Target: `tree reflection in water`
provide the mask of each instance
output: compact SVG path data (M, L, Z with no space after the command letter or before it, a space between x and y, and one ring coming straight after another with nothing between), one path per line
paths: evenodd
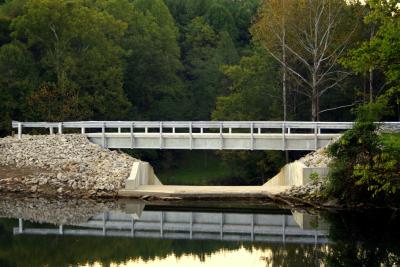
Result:
M330 238L334 243L330 246L329 251L325 256L325 261L328 266L399 266L400 262L400 217L398 211L388 210L371 211L357 212L352 211L336 213L329 213L325 214L325 218L330 222Z
M98 263L105 267L114 264L122 264L130 261L140 260L147 262L156 260L161 261L172 255L177 259L188 255L193 256L194 260L206 263L211 256L233 253L237 253L239 249L244 248L249 255L263 255L259 260L263 261L266 266L395 266L400 264L400 232L398 228L400 224L398 212L387 210L377 210L379 211L357 212L351 211L347 212L323 213L318 216L329 225L329 243L325 244L250 242L207 240L174 240L118 237L50 235L13 235L13 229L19 222L15 219L0 219L0 266L46 266L53 267L74 266ZM24 227L43 228L55 227L54 225L36 224L25 221ZM309 224L316 226L315 222L309 220Z

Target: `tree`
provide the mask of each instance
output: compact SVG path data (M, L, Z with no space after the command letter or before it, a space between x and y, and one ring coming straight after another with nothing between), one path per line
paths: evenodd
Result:
M232 14L230 13L228 9L220 4L212 4L214 5L210 6L205 16L208 24L217 32L222 32L224 31L228 33L234 41L236 39L238 34L234 19L233 18Z
M22 112L25 108L26 98L32 91L38 83L37 77L38 75L34 59L23 44L18 41L0 46L0 101L0 135L5 133L11 128L11 119L19 119L24 118Z
M280 108L281 104L278 90L279 82L277 78L279 74L277 67L272 58L264 53L258 47L253 55L241 58L240 63L236 65L225 65L222 69L225 76L228 91L225 95L217 97L217 105L211 117L215 120L278 120L282 114Z
M127 16L119 16L128 23L128 31L125 37L125 42L124 46L129 52L126 58L126 69L124 81L125 90L136 111L135 117L141 119L153 119L157 120L180 119L185 112L186 107L180 102L187 97L181 78L182 64L180 60L180 48L178 44L178 30L172 17L167 7L162 0L157 1L134 1L134 7Z
M347 57L342 60L342 63L356 72L362 74L372 69L380 71L385 75L385 81L383 85L377 92L381 94L388 99L388 104L392 106L394 110L397 106L398 118L400 118L399 106L400 102L400 69L399 65L400 59L400 9L397 0L382 1L376 0L371 0L366 2L370 10L369 14L365 18L365 23L377 25L377 30L370 40L364 42L357 48L353 49L349 52ZM373 99L372 86L370 86L370 103Z
M272 1L265 1L260 13L259 18L252 28L253 38L265 48L272 57L280 63L288 74L301 85L299 92L309 98L311 103L311 117L313 121L319 120L320 97L329 90L337 87L347 77L348 73L341 69L338 63L338 59L345 52L355 28L354 24L347 14L347 4L344 0L287 1L276 0Z
M223 77L220 67L225 64L233 64L239 60L237 52L230 35L225 32L219 34L213 30L211 26L206 23L205 18L197 17L187 26L184 44L184 61L186 72L186 76L192 97L193 119L208 119L215 107L215 103L217 95L223 92L220 85Z
M78 90L79 98L91 109L92 119L120 119L127 115L130 105L123 92L122 85L122 63L121 58L123 51L118 44L122 37L126 28L126 24L114 18L110 15L88 5L83 1L72 1L62 0L58 1L44 0L29 0L26 4L22 15L18 16L12 20L11 26L13 30L12 36L24 44L26 48L36 60L41 83L53 83L60 92L71 90ZM40 119L46 119L45 115Z

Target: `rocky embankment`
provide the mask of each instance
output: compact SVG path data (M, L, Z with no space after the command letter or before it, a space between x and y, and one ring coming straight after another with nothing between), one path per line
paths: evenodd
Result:
M12 192L31 193L45 195L65 195L93 197L98 196L112 196L117 194L118 190L124 187L125 180L129 176L132 165L136 160L129 155L115 151L104 149L98 145L89 142L85 136L74 134L66 134L64 135L23 135L21 141L15 137L8 137L0 139L0 190L4 192Z
M330 163L331 159L328 154L327 151L326 147L317 150L308 154L298 160L301 162L306 166L309 167L328 167L329 163Z
M300 186L293 186L289 189L282 193L278 196L289 201L287 203L304 204L315 206L335 206L337 202L327 202L326 198L323 192L325 188L327 179L322 176L312 177L310 182L304 185ZM298 160L302 163L307 167L320 168L328 168L329 164L332 159L328 154L326 147L310 153L306 155Z

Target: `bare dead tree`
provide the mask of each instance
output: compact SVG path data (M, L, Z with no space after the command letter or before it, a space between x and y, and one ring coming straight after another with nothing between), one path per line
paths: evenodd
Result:
M344 53L349 44L350 38L356 29L356 22L350 27L343 17L347 2L343 0L283 0L284 4L280 4L273 0L266 0L259 19L253 27L253 34L274 59L279 62L290 76L301 85L299 92L309 98L311 103L311 117L313 121L319 120L319 103L320 97L330 90L337 87L350 73L340 67L338 60ZM278 45L282 49L277 49Z

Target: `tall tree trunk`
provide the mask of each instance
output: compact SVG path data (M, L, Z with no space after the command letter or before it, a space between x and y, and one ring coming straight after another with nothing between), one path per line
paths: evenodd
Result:
M316 94L313 93L311 104L311 109L312 121L317 121L317 98Z
M315 69L314 70L312 73L312 86L311 103L312 121L317 121L318 119L318 100L317 81L317 75Z
M372 103L373 101L373 70L371 67L369 70L369 102Z
M283 15L282 18L282 60L283 64L282 83L282 90L283 110L283 120L287 122L287 106L286 85L286 74L287 76L286 69L286 36L285 15ZM289 163L289 151L285 149L285 157L286 163ZM281 3L284 11L284 4L286 0L282 0Z
M317 116L316 121L319 121L320 119L320 96L317 88L316 92L317 90L316 97L316 112Z
M287 119L287 110L286 91L286 74L287 76L286 69L286 38L285 19L285 15L283 15L282 18L282 59L283 65L282 84L282 90L283 110L283 120L286 121ZM284 8L284 1L286 1L287 0L282 0L283 10Z
M363 76L363 103L366 103L367 101L367 83L368 83L366 71L364 71Z

